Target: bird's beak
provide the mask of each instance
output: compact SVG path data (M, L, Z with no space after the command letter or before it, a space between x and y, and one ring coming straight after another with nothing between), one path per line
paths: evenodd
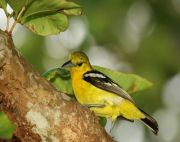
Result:
M70 60L66 62L60 67L68 67L66 68L71 67L75 66Z

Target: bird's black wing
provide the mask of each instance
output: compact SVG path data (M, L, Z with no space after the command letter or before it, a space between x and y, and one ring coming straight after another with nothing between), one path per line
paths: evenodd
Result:
M98 71L94 70L90 71L89 71L85 73L84 72L83 79L86 81L99 88L107 91L118 95L123 98L126 99L135 104L133 100L128 94L127 92L122 89L123 88L118 85L118 83L117 85L114 81L104 74Z

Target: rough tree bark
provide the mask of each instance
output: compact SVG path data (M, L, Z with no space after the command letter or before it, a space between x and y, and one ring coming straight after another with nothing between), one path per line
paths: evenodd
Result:
M12 40L11 36L4 32L0 30L0 110L6 113L9 118L16 124L16 129L14 133L15 136L22 141L29 142L37 142L41 141L46 142L99 142L109 142L113 141L111 138L99 124L97 119L93 113L89 111L89 109L82 106L75 102L64 99L60 93L36 72L32 68L15 48Z

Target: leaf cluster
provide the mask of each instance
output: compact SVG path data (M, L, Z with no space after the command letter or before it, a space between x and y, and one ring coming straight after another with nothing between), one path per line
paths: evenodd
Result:
M111 69L106 68L98 66L93 66L94 69L101 72L105 74L109 77L119 85L130 94L134 93L150 88L152 85L153 84L149 81L137 75L133 74L129 74L111 70ZM60 91L71 96L75 94L74 93L72 87L70 73L69 71L63 68L54 68L44 73L43 76L49 81Z
M67 0L0 0L0 7L4 10L6 15L11 18L12 17L14 18L15 22L10 29L9 32L12 32L17 22L25 26L33 32L40 35L45 36L55 34L57 34L66 30L68 26L68 16L74 16L81 15L82 13L82 8L77 4L71 1ZM7 5L8 3L13 10L13 13L8 14L7 9Z

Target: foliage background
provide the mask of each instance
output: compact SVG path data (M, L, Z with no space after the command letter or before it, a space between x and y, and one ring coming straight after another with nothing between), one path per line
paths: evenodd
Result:
M112 134L115 138L121 141L132 142L178 142L180 139L180 111L180 31L180 0L157 0L115 0L111 1L107 0L100 1L92 0L75 0L84 8L84 15L70 19L70 26L67 31L55 36L42 37L34 34L25 28L19 25L14 32L14 41L17 47L29 62L33 65L35 69L41 73L45 72L50 68L59 67L67 58L69 53L75 50L81 50L87 53L90 59L93 64L107 67L115 70L137 74L146 78L154 83L152 89L135 94L132 96L141 108L155 117L159 123L160 129L159 135L155 136L140 123L139 122L131 123L124 121L120 121L118 125L113 129ZM0 27L5 28L5 17L2 11L0 11Z

